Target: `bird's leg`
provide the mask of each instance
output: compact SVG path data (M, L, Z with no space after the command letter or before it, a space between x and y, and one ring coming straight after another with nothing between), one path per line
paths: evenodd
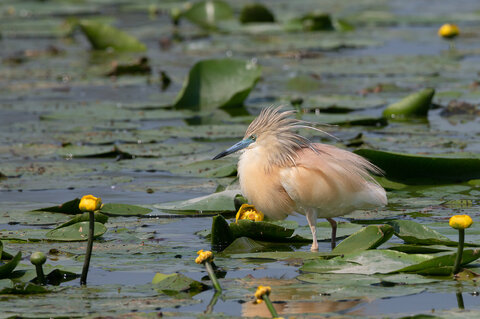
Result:
M316 228L317 214L316 210L312 209L309 209L306 213L306 217L312 234L313 240L311 248L311 251L318 251L318 244L316 234Z
M331 244L332 249L334 249L336 246L336 238L337 224L335 220L331 218L327 218L327 219L330 224L332 229Z

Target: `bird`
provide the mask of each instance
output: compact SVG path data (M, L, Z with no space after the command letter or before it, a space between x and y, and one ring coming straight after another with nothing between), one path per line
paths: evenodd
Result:
M382 170L364 158L354 153L329 144L315 143L297 133L300 128L307 128L329 134L315 127L313 123L297 119L292 116L296 111L286 110L281 106L263 108L259 115L250 123L242 140L215 156L213 160L241 151L237 166L240 188L243 196L266 216L272 219L283 219L294 213L305 215L313 237L311 251L318 251L318 243L316 233L317 218L326 218L331 226L331 247L335 249L337 224L333 218L346 215L358 209L372 209L387 204L386 192L371 175L382 175Z

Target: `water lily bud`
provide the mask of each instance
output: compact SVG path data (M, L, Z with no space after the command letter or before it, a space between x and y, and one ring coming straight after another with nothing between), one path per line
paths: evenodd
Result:
M100 209L102 205L102 203L101 198L98 198L92 195L87 195L83 196L79 204L79 209L82 211L95 211Z
M211 251L208 251L200 250L196 253L199 255L195 260L196 263L198 264L202 264L206 262L212 262L213 260L213 255Z
M30 256L30 260L33 265L43 265L46 261L47 260L46 255L42 252L35 252Z
M242 204L236 215L236 223L239 220L243 219L247 219L253 221L263 221L264 217L264 214L260 211L257 210L254 206L255 205Z
M451 217L449 221L449 225L453 228L458 229L465 229L470 227L473 223L473 221L471 217L467 215L455 215Z
M458 27L454 24L444 24L439 28L438 33L439 36L445 38L453 38L459 35L460 31Z

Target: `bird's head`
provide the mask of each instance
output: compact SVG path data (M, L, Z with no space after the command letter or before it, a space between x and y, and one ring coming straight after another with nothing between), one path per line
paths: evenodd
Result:
M311 128L310 123L289 117L296 111L281 111L282 107L273 108L273 106L262 110L259 116L251 123L247 129L243 139L226 150L215 156L213 159L218 159L243 149L248 149L263 148L268 157L268 161L284 165L286 161L295 163L296 152L301 148L308 147L312 147L310 141L304 137L295 132L300 128Z

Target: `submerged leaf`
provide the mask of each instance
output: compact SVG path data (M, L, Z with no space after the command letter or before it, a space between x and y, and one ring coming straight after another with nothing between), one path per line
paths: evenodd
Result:
M112 49L116 51L145 51L146 47L143 43L139 42L136 38L116 28L102 22L91 20L81 20L79 23L80 28L87 38L92 46L93 49L100 50Z
M476 178L480 178L480 157L476 156L466 157L457 157L442 155L424 155L406 154L367 149L359 149L354 152L364 157L379 167L385 172L385 176L391 180L409 184L430 184L467 181Z
M197 62L191 69L182 89L178 95L174 105L178 109L191 109L195 110L206 109L211 109L223 107L235 107L242 106L244 101L258 80L261 74L260 68L255 63L232 59L211 59Z

